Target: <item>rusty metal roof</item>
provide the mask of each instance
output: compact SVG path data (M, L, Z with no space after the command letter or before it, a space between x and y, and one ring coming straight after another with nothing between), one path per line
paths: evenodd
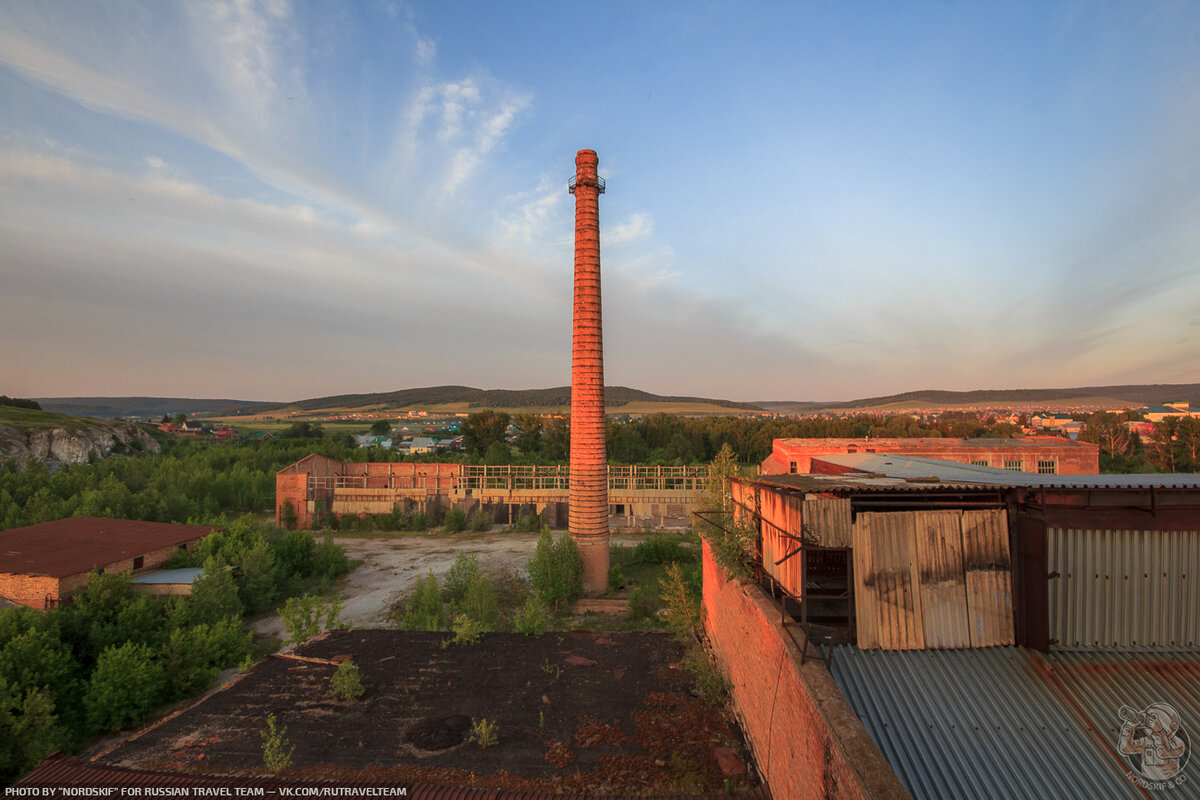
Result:
M892 477L879 474L850 474L835 475L815 474L772 474L740 479L761 484L808 493L829 493L836 494L859 493L939 493L964 492L976 494L993 492L1002 487L967 481L944 481L930 476Z
M73 517L0 532L0 573L7 573L61 578L88 572L94 568L133 558L160 549L180 545L203 537L218 529L210 526L189 525L91 517Z
M1188 732L1200 731L1200 651L1078 651L1043 654L1015 646L965 650L865 651L845 645L837 647L830 667L834 679L914 800L956 800L960 798L1041 800L1048 797L1087 800L1098 798L1195 797L1195 784L1200 778L1200 757L1184 769L1188 780L1182 791L1166 790L1156 794L1139 788L1128 777L1132 769L1129 758L1116 752L1122 705L1140 711L1156 701L1174 706Z
M357 777L351 774L334 781L296 780L270 776L236 776L148 771L81 761L75 756L57 752L48 758L37 768L16 782L17 787L261 787L268 796L280 787L383 787L400 785L383 781ZM408 791L403 796L406 800L562 800L569 795L512 791L419 783L402 784ZM737 796L745 800L772 800L768 787L764 783ZM729 795L677 795L657 797L657 800L699 800L706 798L725 800ZM579 798L596 796L574 795Z

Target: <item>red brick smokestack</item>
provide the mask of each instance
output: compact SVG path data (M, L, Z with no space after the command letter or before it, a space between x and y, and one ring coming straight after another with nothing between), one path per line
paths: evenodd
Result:
M608 588L609 554L607 460L605 438L605 409L602 341L598 198L605 189L604 180L597 175L598 158L594 151L585 149L578 152L576 158L577 172L569 187L576 200L570 458L569 530L581 553L584 565L583 586L585 594L603 594Z

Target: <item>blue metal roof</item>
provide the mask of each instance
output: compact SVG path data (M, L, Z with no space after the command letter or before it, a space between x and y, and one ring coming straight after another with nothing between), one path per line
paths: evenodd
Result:
M204 573L204 568L181 568L155 571L139 575L132 578L132 582L136 584L149 584L153 585L164 584L183 584L190 585Z
M1153 652L1084 651L1043 654L1014 646L963 650L865 651L845 645L837 647L831 666L834 679L914 800L1079 798L1143 798L1148 796L1129 779L1129 759L1116 751L1122 705L1140 710L1155 702L1167 702L1177 710L1186 730L1200 732L1200 652L1157 651ZM1200 779L1199 756L1182 772L1189 780L1177 789L1163 789L1156 795L1165 798L1196 797Z

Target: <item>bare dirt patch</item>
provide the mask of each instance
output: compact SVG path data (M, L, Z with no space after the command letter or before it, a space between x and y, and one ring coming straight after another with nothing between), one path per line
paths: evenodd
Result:
M102 757L104 763L160 770L235 773L262 770L261 731L270 712L285 726L295 759L283 777L329 779L364 770L388 779L535 791L585 793L691 794L721 792L727 783L717 756L725 747L741 748L740 737L723 712L694 697L686 673L678 667L683 651L668 635L652 633L563 633L530 638L514 634L485 634L479 644L443 647L450 634L367 630L333 632L300 647L297 654L322 660L349 654L360 668L366 693L359 701L342 702L328 694L333 665L269 657L235 684ZM496 745L484 748L469 740L470 722L485 719L496 727Z
M345 602L341 618L355 628L389 627L388 613L396 601L410 593L417 580L431 571L440 578L451 566L458 554L471 554L477 557L481 571L494 578L523 571L534 552L538 534L515 532L490 534L468 533L451 534L411 535L389 537L338 537L333 540L344 548L350 558L362 563L340 581L334 592L341 592ZM284 636L284 628L278 615L271 615L255 621L254 630L261 634ZM613 544L636 544L642 538L613 536Z

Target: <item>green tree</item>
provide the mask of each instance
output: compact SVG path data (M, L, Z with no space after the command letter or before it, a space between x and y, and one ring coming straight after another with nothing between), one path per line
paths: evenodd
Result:
M464 448L470 457L478 459L484 456L493 443L505 444L510 417L507 413L489 409L471 414L463 422L460 427Z
M370 428L370 433L377 436L384 436L390 433L393 425L393 421L386 419L381 419L375 421Z
M65 732L58 722L53 701L48 694L39 689L20 692L0 677L0 780L6 784L37 766L44 758L57 750L68 746Z
M96 732L124 730L142 722L162 700L167 688L166 672L162 664L146 644L127 642L121 646L109 648L101 653L90 679L84 701L90 726Z
M496 466L500 466L512 463L512 456L510 451L506 444L502 441L493 441L488 447L486 452L482 460L485 465Z
M361 681L359 668L349 659L340 663L331 679L329 692L337 698L347 702L361 697L365 691Z
M582 593L583 561L574 540L568 535L563 535L555 542L548 529L544 529L537 542L534 555L528 565L530 581L537 595L547 604L555 605L572 601Z
M1084 429L1080 436L1082 440L1099 446L1101 452L1113 459L1131 454L1134 444L1134 436L1121 417L1111 412L1099 411L1086 418Z
M339 617L344 604L341 597L333 598L327 606L317 595L306 595L301 597L288 598L280 614L291 643L298 644L325 630L329 630L346 627Z
M538 415L527 413L517 414L514 420L514 424L517 430L516 445L524 456L529 457L540 452L542 445L543 421Z
M1179 453L1176 443L1180 425L1180 417L1174 416L1169 416L1153 424L1153 431L1146 443L1146 453L1151 463L1160 470L1166 472L1176 472Z
M204 575L199 577L192 585L192 594L187 604L193 624L208 624L232 616L241 617L242 605L238 592L238 586L234 582L232 570L215 558L210 558L204 565Z
M267 542L261 538L245 552L237 563L237 579L239 596L248 613L258 613L269 608L277 595L278 570L274 553Z
M431 573L417 581L407 605L407 610L402 619L402 629L412 631L431 631L446 629L446 614L437 578Z
M732 449L724 444L714 460L710 463L703 490L693 498L693 510L702 514L700 527L701 533L708 538L714 557L730 577L741 578L748 574L746 561L757 535L754 523L742 512L735 508L732 497L730 479L738 474L738 469Z

